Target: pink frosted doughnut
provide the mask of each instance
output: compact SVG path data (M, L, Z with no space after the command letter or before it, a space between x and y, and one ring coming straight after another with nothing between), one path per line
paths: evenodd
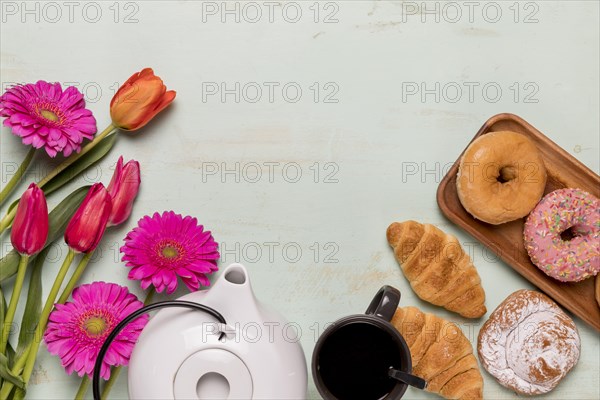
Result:
M579 189L561 189L550 193L543 198L529 215L525 224L524 233L525 246L532 261L536 266L549 276L564 282L574 282L583 280L600 272L600 200L594 196ZM565 241L560 235L569 229L573 238Z

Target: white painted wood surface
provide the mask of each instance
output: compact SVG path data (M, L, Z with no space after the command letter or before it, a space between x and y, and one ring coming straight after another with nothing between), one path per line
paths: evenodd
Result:
M238 3L239 14L223 14L222 2L164 1L46 3L2 1L1 46L1 85L42 79L77 84L84 90L101 129L109 122L108 104L117 84L139 69L150 65L178 94L175 104L142 132L121 136L115 149L99 166L50 199L52 206L72 188L100 179L107 184L119 154L141 161L143 185L130 221L106 234L100 255L83 276L83 281L105 280L126 284L137 294L144 295L136 282L127 282L127 269L118 261L117 249L126 233L143 214L170 209L198 217L221 244L222 266L238 259L248 266L257 296L277 308L302 329L301 342L310 361L316 328L347 314L362 312L381 284L393 284L403 292L402 305L413 305L461 323L474 343L482 321L469 322L417 299L402 274L384 237L390 222L411 219L435 224L456 235L470 250L483 281L490 313L509 293L532 286L478 243L442 217L434 196L439 180L484 121L498 112L512 112L523 117L596 172L599 168L599 6L597 1L470 2L435 3L379 1L370 2L338 1L330 2ZM576 319L582 338L582 359L568 377L546 399L600 399L600 342L597 333ZM42 346L29 394L29 398L72 398L80 380L64 375L58 359L49 355ZM26 150L3 126L1 138L2 180L23 157ZM517 397L484 373L486 399L508 399ZM46 293L61 259L57 256L43 271ZM29 180L38 179L51 163L40 156ZM111 397L126 398L126 380L123 375ZM405 398L435 398L432 394L410 390ZM210 94L222 83L234 92ZM311 381L308 398L319 398ZM296 88L302 89L302 97L294 103ZM235 102L235 83L239 83L239 102ZM2 237L4 253L10 239ZM263 95L254 103L259 87Z

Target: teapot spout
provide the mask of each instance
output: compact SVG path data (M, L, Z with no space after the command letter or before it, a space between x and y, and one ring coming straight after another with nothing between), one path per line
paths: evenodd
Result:
M219 278L208 292L207 297L212 304L216 304L225 305L234 304L238 307L254 307L256 304L256 299L253 292L247 270L242 264L236 263L228 266L223 272Z
M248 274L246 268L241 264L238 263L229 265L224 271L222 279L226 281L231 284L238 285L250 285Z

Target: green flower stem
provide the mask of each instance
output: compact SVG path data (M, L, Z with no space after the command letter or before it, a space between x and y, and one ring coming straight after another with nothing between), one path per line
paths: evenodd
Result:
M77 283L79 279L83 273L91 258L94 252L86 253L81 259L77 267L56 303L63 304L65 303L71 294Z
M117 129L111 122L106 129L99 134L95 136L95 138L85 146L82 149L79 153L75 153L60 164L41 180L36 184L41 188L63 171L77 160L87 153L108 135ZM11 211L4 216L0 222L0 234L8 228L12 222L16 213L16 206Z
M109 380L105 384L101 394L101 399L103 400L107 399L110 392L117 380L123 366L112 367ZM144 306L148 305L152 302L155 292L154 288L148 291L148 292L144 301Z
M101 395L101 400L105 400L107 399L110 392L117 380L119 376L122 369L122 365L117 367L112 367L111 370L110 378L109 379L104 386Z
M28 152L25 158L15 173L7 184L0 193L0 205L3 204L8 197L14 190L16 186L21 180L24 174L29 166L34 155L37 149L32 146Z
M80 261L75 271L66 286L61 295L56 303L60 304L64 304L69 297L73 290L78 280L84 271L92 256L94 252L91 252L84 255ZM27 360L29 354L34 343L30 343L29 345L23 353L20 358L17 359L11 371L15 374L20 375L22 371ZM1 394L4 394L4 386L0 392L0 399L4 399Z
M31 350L32 344L30 343L28 347L24 350L20 358L16 360L16 361L13 367L12 371L15 375L19 375L21 374L24 367L29 354Z
M80 400L84 399L84 397L88 389L90 381L89 377L86 376L88 375L84 375L81 381L81 383L77 392L75 396L75 400Z
M21 254L16 279L8 308L6 314L4 324L2 331L2 337L0 343L0 353L3 354L5 353L13 320L15 314L18 301L22 290L29 258L29 256L25 254Z
M144 301L144 306L146 306L152 303L153 298L156 290L152 289L147 293L145 300Z
M26 385L28 383L32 373L40 344L48 321L49 315L54 305L55 300L58 293L71 264L75 256L75 253L70 247L68 252L56 278L52 287L41 314L34 336L33 345L27 357L22 376Z
M16 375L20 375L25 364L28 355L31 349L31 343L28 348L24 351L22 355L16 362L12 369L12 373ZM0 394L0 399L2 400L7 399L11 392L13 388L13 384L5 380L1 387Z

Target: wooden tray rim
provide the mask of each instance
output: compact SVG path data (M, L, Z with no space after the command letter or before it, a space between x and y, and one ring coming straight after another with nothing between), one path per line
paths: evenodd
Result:
M513 252L507 251L497 252L493 246L489 246L490 241L487 236L470 225L463 225L458 217L457 218L453 212L443 200L445 190L452 177L457 174L459 162L469 145L492 126L502 120L511 120L516 122L556 146L557 152L563 157L582 169L590 178L600 182L600 177L589 168L526 121L517 115L509 113L501 113L493 116L487 120L461 153L453 165L439 184L436 194L436 199L438 206L446 217L452 222L468 233L495 253L513 269L539 289L550 296L562 306L580 318L589 325L600 332L600 321L596 321L588 316L573 309L569 304L568 297L565 297L564 292L555 290L552 288L548 289L540 288L537 283L531 280L524 271L513 265L519 262L512 256ZM590 301L595 301L594 297Z

